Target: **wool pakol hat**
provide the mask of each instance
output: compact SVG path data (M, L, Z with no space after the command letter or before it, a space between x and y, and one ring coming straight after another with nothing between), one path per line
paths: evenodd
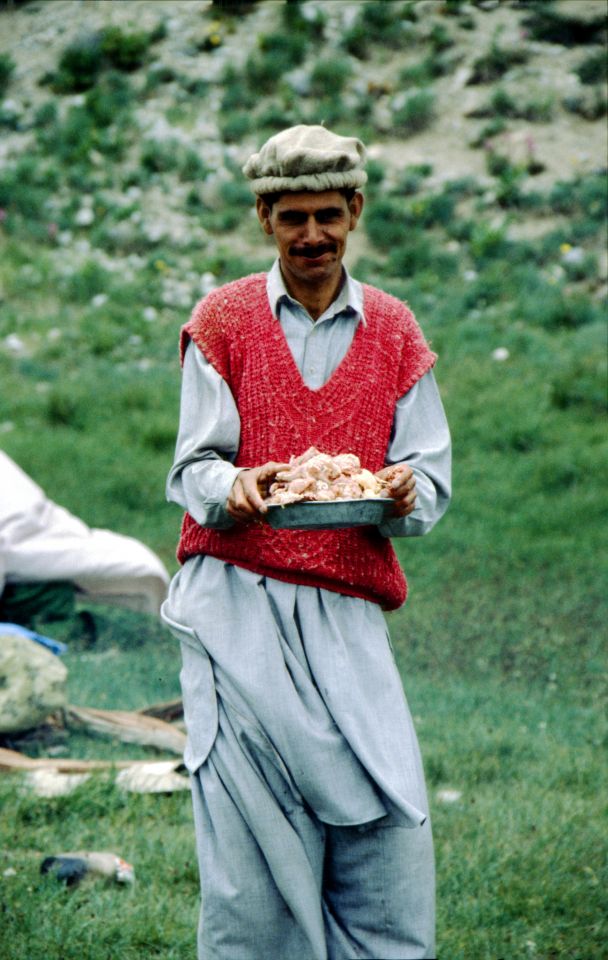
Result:
M368 178L363 168L367 153L362 142L356 138L338 135L319 125L305 125L301 124L287 129L273 136L259 150L250 157L242 169L244 174L250 181L251 190L258 195L288 191L307 191L318 192L346 188L357 188L363 186Z

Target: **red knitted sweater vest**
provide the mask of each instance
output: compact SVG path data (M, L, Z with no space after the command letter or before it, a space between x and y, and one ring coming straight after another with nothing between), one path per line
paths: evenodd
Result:
M396 403L436 362L411 312L397 299L364 284L364 323L359 324L348 353L322 388L312 391L303 381L278 320L271 314L266 291L266 274L254 274L213 291L195 307L189 323L182 329L182 357L190 337L231 388L241 418L241 439L235 465L254 467L269 460L286 461L313 445L327 454L354 452L372 473L384 467ZM193 555L208 554L259 574L290 582L318 587L375 601L390 610L404 603L408 586L390 542L373 527L315 531L274 530L267 524L236 525L225 531L203 528L186 513L177 558L182 563Z

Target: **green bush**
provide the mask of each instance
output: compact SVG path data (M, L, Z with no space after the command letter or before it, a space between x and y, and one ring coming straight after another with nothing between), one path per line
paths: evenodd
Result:
M605 84L598 84L596 87L588 88L579 94L571 94L563 99L562 104L567 111L578 115L589 121L594 121L600 119L608 113L608 100L606 92Z
M317 9L313 12L310 6L306 4L306 0L287 0L281 11L282 20L286 33L299 35L318 42L322 39L326 20L323 10Z
M221 106L221 113L225 115L230 112L236 110L245 110L254 107L256 103L255 91L249 88L247 78L237 72L234 67L230 66L223 72L221 80L223 91Z
M360 59L365 59L369 56L371 42L392 48L400 48L416 36L411 24L418 18L413 3L400 4L396 2L387 3L383 0L369 0L361 5L359 13L354 23L345 32L342 38L342 46L352 55Z
M607 209L608 194L605 175L602 171L568 181L558 181L550 191L548 201L550 208L556 213L569 215L574 214L580 214L597 223L602 223L606 217Z
M15 63L8 53L0 53L0 96L4 96L5 93L10 83L15 67Z
M133 91L127 78L117 71L111 71L101 77L97 84L87 92L85 99L85 107L95 124L102 127L110 126L123 113L131 106L133 99Z
M350 64L347 60L335 57L317 60L312 69L310 78L311 82L311 95L322 97L328 95L332 97L337 96L342 92L352 72Z
M549 93L536 95L523 100L517 99L503 87L496 87L488 103L470 112L467 116L476 117L491 117L523 119L533 122L548 122L554 114L555 102L554 94Z
M93 87L102 71L113 68L120 71L132 72L142 66L146 60L149 46L162 36L162 31L156 30L149 33L141 31L129 33L123 31L118 27L108 27L99 32L87 34L73 41L63 52L59 60L58 71L43 78L45 82L50 81L55 92L60 93L82 92Z
M586 44L602 43L606 28L606 21L603 15L592 18L584 16L579 18L571 13L563 12L542 0L533 4L533 9L530 15L525 18L522 23L533 39L573 47Z
M180 160L181 144L175 140L149 140L144 142L141 149L140 160L141 166L147 171L151 173L162 173L177 170L179 166Z
M249 112L243 110L229 114L222 117L220 121L220 129L223 140L229 143L240 142L246 135L250 133L253 127L253 118Z
M104 29L101 38L101 50L103 55L109 63L117 69L129 72L136 70L144 64L151 41L150 35L144 31L125 32L118 27L112 26Z
M473 227L470 239L470 253L477 267L482 267L490 261L507 257L509 249L509 243L506 236L506 230L504 226L496 226L486 221L478 220Z
M438 77L444 76L452 71L456 65L456 60L451 56L440 55L432 53L417 63L403 69L398 77L401 85L410 85L422 87L429 85Z
M35 111L33 123L34 128L42 127L42 128L51 126L57 122L58 112L57 104L52 99L41 104Z
M407 96L404 102L394 110L392 121L392 132L397 135L409 136L417 133L429 127L435 118L435 94L430 90L421 89Z
M529 58L528 52L521 48L504 48L494 42L486 54L482 55L474 61L471 75L468 81L468 85L484 84L494 82L504 75L512 66L525 63Z
M67 93L85 91L94 85L104 65L104 58L101 45L101 36L97 34L90 34L72 42L63 52L59 61L58 72L54 75L52 85L56 93Z
M254 10L257 0L212 0L213 11L214 15L223 14L228 14L232 16L237 16L246 15Z
M110 127L99 126L97 117L90 112L89 106L86 102L84 106L71 106L63 120L38 129L37 134L38 142L44 152L51 154L58 160L71 166L81 165L89 166L91 162L91 152L95 151L116 160L120 159L124 154L127 143L125 127L114 125ZM96 100L93 109L104 109Z
M446 26L442 24L435 23L428 34L427 39L433 51L437 54L445 51L455 44L455 42Z
M417 228L423 227L427 228L440 225L447 226L453 218L457 198L454 193L443 192L436 194L432 194L412 200L406 205L404 213L404 221L409 226Z
M405 230L405 210L403 204L387 198L381 198L366 205L364 217L365 230L370 240L378 249L386 251L399 244L403 241Z
M269 93L275 88L277 80L282 74L300 64L305 57L307 43L305 37L299 34L272 33L263 35L259 38L258 45L259 49L250 54L246 61L244 74L247 83L251 90L257 92Z
M6 211L9 217L14 214L29 220L43 220L47 218L45 206L47 199L58 184L59 174L57 167L40 161L37 157L24 155L14 165L0 172L0 208Z
M433 171L432 165L428 164L409 164L399 173L395 189L395 194L402 194L407 196L415 194L419 191L424 181Z
M418 284L422 289L433 288L434 282L447 279L456 273L458 266L457 258L450 254L444 253L436 239L428 236L422 230L411 227L403 231L400 245L392 248L390 252L386 267L387 272L394 277L405 278L415 278Z
M580 62L574 71L579 77L583 84L590 85L601 83L605 83L608 79L608 59L604 48L590 55Z

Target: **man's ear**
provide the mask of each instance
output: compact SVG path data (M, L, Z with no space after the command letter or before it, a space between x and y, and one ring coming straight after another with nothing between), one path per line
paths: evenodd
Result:
M272 235L274 232L270 221L271 209L263 199L264 198L258 196L256 199L256 209L258 217L264 231L268 235Z
M359 218L361 214L364 203L364 197L360 192L356 192L348 204L351 218L349 229L351 231L355 229Z

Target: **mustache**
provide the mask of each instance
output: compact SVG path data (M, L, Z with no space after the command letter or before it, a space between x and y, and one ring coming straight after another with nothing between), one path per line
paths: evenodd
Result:
M290 250L291 255L296 256L301 256L307 258L313 259L327 253L335 253L337 249L336 245L331 243L327 243L313 247L307 246L293 246Z

